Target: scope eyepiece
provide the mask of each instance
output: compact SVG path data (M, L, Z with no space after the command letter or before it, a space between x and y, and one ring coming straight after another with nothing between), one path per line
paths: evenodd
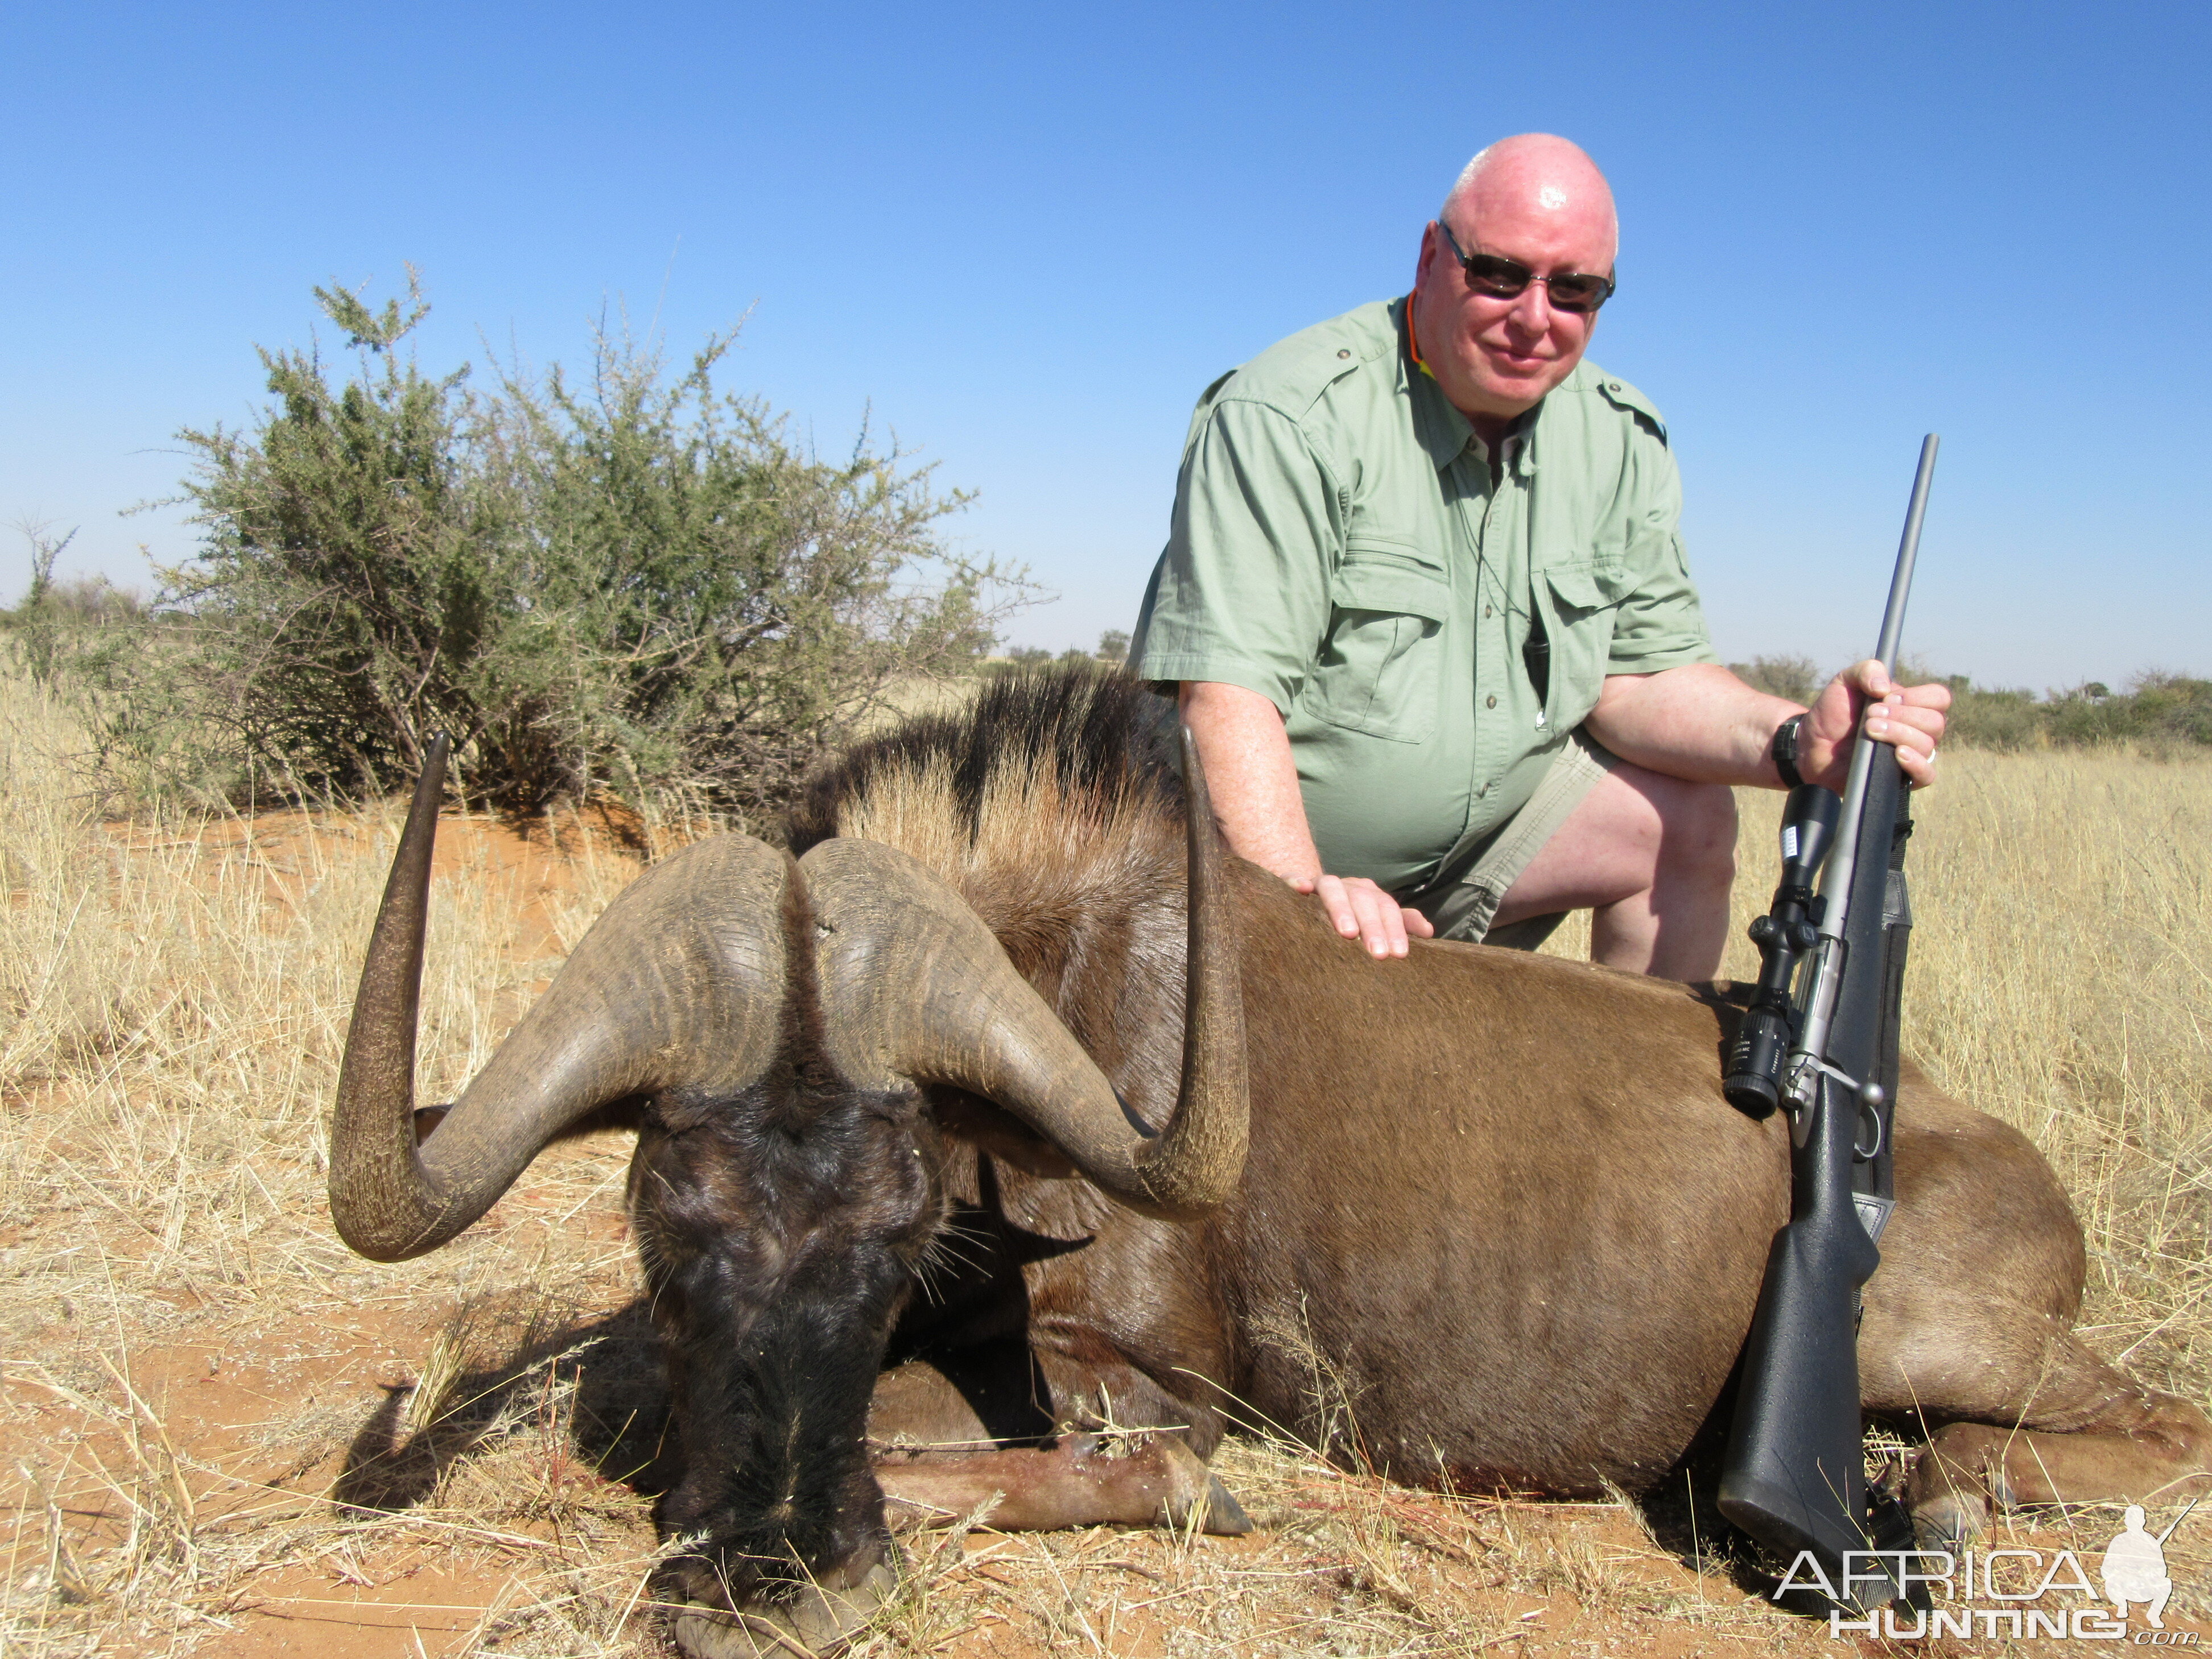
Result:
M1772 1113L1779 1103L1779 1079L1789 1046L1790 1032L1786 1017L1770 1006L1755 1006L1747 1012L1730 1051L1723 1084L1724 1096L1732 1105L1754 1117L1762 1118Z

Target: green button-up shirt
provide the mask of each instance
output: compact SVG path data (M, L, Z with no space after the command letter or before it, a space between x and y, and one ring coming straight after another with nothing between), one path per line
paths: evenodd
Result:
M1404 891L1425 881L1461 840L1503 823L1529 796L1553 756L1595 705L1604 677L1715 660L1677 530L1680 485L1661 416L1640 392L1585 361L1513 428L1496 479L1486 445L1407 350L1403 301L1368 305L1286 339L1206 390L1193 419L1179 477L1170 541L1153 574L1135 629L1130 660L1147 680L1232 683L1268 697L1284 714L1311 830L1327 869Z

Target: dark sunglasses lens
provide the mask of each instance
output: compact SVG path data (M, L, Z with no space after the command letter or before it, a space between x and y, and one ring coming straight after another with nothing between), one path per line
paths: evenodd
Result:
M1508 298L1519 295L1530 283L1534 273L1526 266L1496 256L1478 254L1468 257L1463 262L1469 284L1480 292L1493 297Z
M1586 313L1596 310L1607 296L1607 285L1603 278L1590 275L1572 274L1555 276L1548 280L1547 285L1551 303L1561 309L1577 313Z

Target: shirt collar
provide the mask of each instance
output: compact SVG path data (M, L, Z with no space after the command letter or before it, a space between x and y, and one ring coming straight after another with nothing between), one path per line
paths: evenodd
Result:
M1452 464L1475 437L1470 423L1448 400L1421 357L1413 325L1410 295L1395 302L1402 347L1401 356L1407 384L1416 439L1439 471Z

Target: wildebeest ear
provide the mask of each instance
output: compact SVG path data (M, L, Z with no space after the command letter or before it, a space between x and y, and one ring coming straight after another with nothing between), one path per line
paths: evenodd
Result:
M941 1085L929 1088L927 1092L934 1121L942 1131L968 1141L981 1151L1030 1174L1054 1180L1076 1176L1076 1165L1061 1151L1012 1115L987 1100L961 1090Z

